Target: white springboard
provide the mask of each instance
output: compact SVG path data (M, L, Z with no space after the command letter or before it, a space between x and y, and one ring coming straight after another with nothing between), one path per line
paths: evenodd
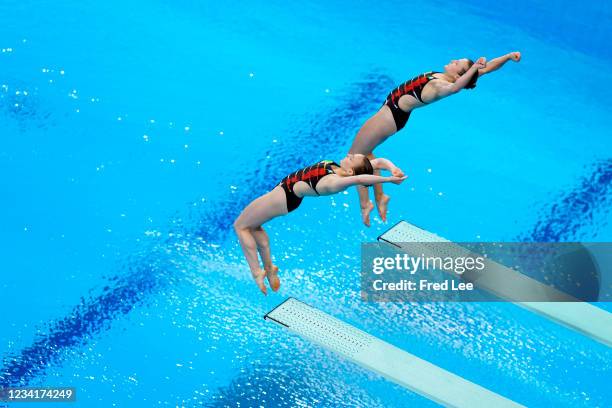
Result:
M439 404L450 407L481 408L515 408L524 406L517 403L409 353L305 303L293 298L288 298L264 316L265 319L271 321L308 340L332 351L347 359Z
M612 348L612 315L606 311L586 302L572 301L571 296L567 295L509 268L488 260L487 273L474 282L479 289L485 290L501 298L512 302L519 306L536 313L604 344ZM431 254L435 253L436 249L427 243L446 243L443 247L445 252L455 255L470 251L457 244L449 245L450 241L430 232L413 225L405 221L401 221L380 236L379 241L385 242L402 251L402 244L411 243L412 249L414 243L422 243L423 252ZM565 299L565 301L556 301L528 302L514 301L516 293L525 293L528 291L533 292L533 298L554 299ZM504 285L496 285L496 274L504 275Z

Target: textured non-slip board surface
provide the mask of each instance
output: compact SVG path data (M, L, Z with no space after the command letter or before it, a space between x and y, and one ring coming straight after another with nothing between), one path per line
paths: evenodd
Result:
M453 407L468 407L472 408L485 407L520 407L523 406L415 356L334 317L320 310L293 298L289 298L265 315L266 319L274 322L303 337L385 377L390 380L442 405Z
M612 347L612 315L605 311L586 302L568 301L571 297L567 295L511 269L492 261L487 261L486 272L470 280L480 289L486 290L503 299L511 301L522 307L546 317L569 328L573 329L606 345ZM378 240L388 243L401 251L406 243L412 243L410 249L414 250L414 243L420 244L419 249L427 255L446 256L461 256L471 252L459 245L451 245L451 241L415 226L405 221L401 221L380 236ZM560 301L536 302L516 301L516 293L532 298L555 300ZM437 247L435 243L444 243Z

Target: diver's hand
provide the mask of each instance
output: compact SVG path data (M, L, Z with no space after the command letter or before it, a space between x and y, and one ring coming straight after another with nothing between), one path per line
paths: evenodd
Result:
M397 167L395 167L391 169L391 172L392 176L398 177L402 177L404 176L404 172L399 168Z
M392 177L389 177L389 181L395 184L400 184L408 177L406 176L398 177L394 176L390 176Z
M476 68L477 69L481 69L486 67L486 58L484 57L480 57L474 64L474 65Z
M509 59L514 60L512 61L519 62L521 59L521 53L517 51L516 52L512 52L508 54Z

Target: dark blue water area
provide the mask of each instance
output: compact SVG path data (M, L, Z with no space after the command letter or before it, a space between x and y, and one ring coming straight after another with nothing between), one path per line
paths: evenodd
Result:
M541 242L574 242L584 240L589 241L598 237L598 230L607 228L607 215L611 209L612 191L612 159L594 162L589 168L585 169L585 175L574 188L558 193L540 209L540 218L534 226L532 230L519 236L518 240Z

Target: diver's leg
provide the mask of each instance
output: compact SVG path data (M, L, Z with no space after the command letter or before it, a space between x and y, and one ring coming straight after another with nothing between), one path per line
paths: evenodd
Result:
M277 187L270 192L258 198L249 204L243 211L234 223L234 228L237 234L254 279L262 292L266 295L266 288L263 281L267 271L261 269L257 254L259 245L256 236L257 234L256 229L261 228L261 225L275 217L287 214L286 200L284 192L281 187ZM268 244L266 249L263 250L262 260L271 264L271 257Z
M280 280L278 277L278 267L273 264L272 262L269 237L264 229L260 226L252 229L252 234L256 241L259 254L264 264L264 269L266 272L266 276L273 291L278 291L280 284Z
M388 195L384 194L383 189L383 182L378 184L374 185L374 193L376 205L379 215L384 223L386 221L387 209L390 198ZM372 153L368 155L369 160L374 160L375 156ZM381 173L380 170L374 170L374 175L380 176Z
M260 268L259 260L257 254L257 245L250 228L244 228L235 225L235 230L253 277L256 283L262 292L266 295L266 288L263 282L265 271Z
M273 266L272 263L270 247L270 241L268 236L262 226L251 228L251 232L256 242L258 251L264 265L264 269L268 270Z
M357 186L358 196L359 194L360 208L363 223L369 227L370 225L370 214L374 207L373 203L370 201L368 187L364 186Z
M368 157L373 156L371 152L390 136L397 132L397 126L391 110L386 104L381 107L377 113L365 122L358 132L348 153L357 154L366 154ZM363 222L366 226L370 226L370 214L374 207L369 198L367 187L358 187L361 214ZM374 189L377 206L382 219L386 221L386 208L389 198L383 192L381 184L377 184ZM374 174L380 174L379 172Z

